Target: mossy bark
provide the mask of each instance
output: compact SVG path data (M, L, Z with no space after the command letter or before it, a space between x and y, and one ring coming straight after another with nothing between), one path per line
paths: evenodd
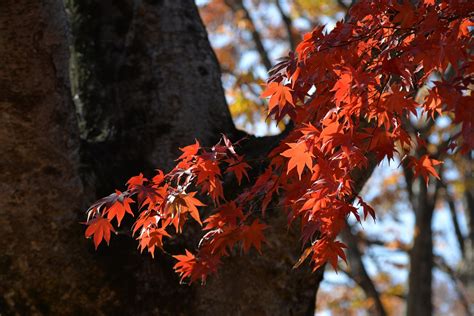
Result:
M67 23L62 0L5 0L0 2L0 223L0 314L8 315L93 313L104 310L114 302L114 292L103 279L103 275L89 246L83 238L81 224L84 193L79 174L79 137L70 90L67 68L68 59L67 32Z

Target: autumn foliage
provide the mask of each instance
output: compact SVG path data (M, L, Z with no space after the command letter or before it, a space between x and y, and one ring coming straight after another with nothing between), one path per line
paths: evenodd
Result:
M437 166L442 163L426 155L418 159L411 156L412 149L425 145L417 138L410 137L408 121L415 117L433 120L444 115L458 125L458 132L440 149L450 153L471 150L474 146L474 101L470 91L474 82L472 24L474 1L434 1L424 0L415 5L408 1L360 1L352 7L345 22L339 22L329 34L322 25L306 35L296 49L274 66L262 97L268 98L268 116L278 121L291 121L291 131L262 161L266 170L255 176L249 177L250 164L238 152L239 147L224 136L213 148L204 148L198 143L184 147L175 167L166 174L159 170L153 178L146 178L141 174L128 180L125 192L118 191L96 202L88 210L86 237L92 237L96 248L104 240L108 243L115 224L119 227L126 213L134 217L133 233L138 241L140 251L147 251L153 256L157 250L162 252L167 239L181 234L190 219L202 226L202 238L195 248L173 256L177 261L175 268L183 280L202 281L219 267L222 258L239 246L245 253L253 248L260 252L265 241L265 211L273 200L287 213L288 225L300 225L303 251L297 266L309 257L315 269L328 262L335 268L339 257L345 260L344 244L336 239L351 215L359 221L369 215L375 219L375 211L357 194L354 176L386 159L392 160L396 156L411 167L427 183L430 176L438 177ZM223 181L233 177L240 186L239 193L226 198ZM420 100L419 90L426 86L429 92Z

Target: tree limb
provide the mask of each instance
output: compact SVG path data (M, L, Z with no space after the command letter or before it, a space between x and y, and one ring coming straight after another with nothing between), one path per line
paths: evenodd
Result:
M371 314L383 316L387 314L380 298L380 295L368 273L362 260L362 254L358 246L359 239L358 236L352 233L348 225L343 231L341 235L343 240L348 245L347 256L350 267L349 275L363 290L367 297L373 300L374 304L371 308Z
M281 5L280 0L275 0L275 3L279 12L281 16L287 32L289 45L291 51L294 51L296 47L296 43L293 30L293 23L291 17L285 13Z
M447 187L444 183L443 185L445 193L445 195L446 201L449 207L452 222L453 222L454 229L455 233L461 252L463 258L465 258L465 242L464 237L461 231L460 226L457 215L456 209L455 202L452 196L449 192Z
M243 13L244 17L248 24L254 43L262 61L268 72L272 68L272 64L269 57L268 53L265 48L263 44L262 36L257 29L255 24L248 10L245 6L242 0L225 0L226 5L234 12L234 14L240 11Z
M447 264L443 257L439 256L435 256L434 261L435 265L442 271L446 273L451 279L455 286L455 288L461 303L465 310L465 316L471 316L473 315L470 310L470 305L468 297L463 285L461 281L457 276L455 271Z

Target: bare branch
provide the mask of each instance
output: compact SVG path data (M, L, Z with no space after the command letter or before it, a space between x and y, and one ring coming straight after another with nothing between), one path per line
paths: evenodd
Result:
M406 189L408 193L409 200L413 208L415 207L416 202L414 198L414 194L412 185L414 178L414 174L412 170L408 165L409 164L406 161L402 162L402 169L406 184Z
M464 237L461 231L460 226L457 215L455 202L452 196L449 192L447 186L443 182L443 186L444 188L446 201L448 204L452 221L453 223L455 233L463 258L465 258L465 242Z
M338 5L343 9L346 10L350 9L349 8L349 6L342 0L337 0Z
M387 314L381 301L380 296L372 280L368 274L362 259L362 254L358 246L359 239L357 235L353 234L348 226L343 231L341 235L344 241L348 246L347 257L349 261L350 269L349 273L354 281L362 288L367 297L372 299L374 302L372 309L371 314L383 316Z
M234 14L240 11L242 12L245 20L247 21L254 43L262 61L268 72L272 68L272 64L269 57L268 53L264 47L262 37L260 33L257 29L255 24L248 10L245 6L242 0L225 0L226 5L234 12Z
M470 310L470 305L468 297L464 287L461 281L456 274L456 273L446 262L443 257L439 256L434 256L434 263L440 270L444 272L450 277L453 282L460 301L464 308L467 316L471 316L473 315Z
M471 152L467 158L468 163L467 168L465 175L465 184L464 182L465 189L464 194L466 202L467 209L466 213L468 218L468 223L469 231L468 240L470 240L471 247L474 247L474 189L472 183L471 184L473 173L473 157Z
M278 11L279 11L288 34L288 39L290 50L294 51L296 47L296 42L293 30L293 22L290 16L285 13L281 5L280 0L275 0L275 3L277 7Z

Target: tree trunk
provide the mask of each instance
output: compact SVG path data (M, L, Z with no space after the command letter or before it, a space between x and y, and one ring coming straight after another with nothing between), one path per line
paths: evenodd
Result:
M461 265L460 278L466 290L466 294L471 303L470 306L470 312L474 315L474 206L473 163L473 154L470 152L466 158L467 162L464 178L464 187L465 207L465 212L467 219L467 235L465 241L466 246L465 253L465 257Z
M204 145L211 145L220 138L220 132L232 136L237 133L228 110L220 79L220 69L193 1L87 0L67 0L72 23L73 38L72 71L73 91L80 118L82 137L85 142L83 162L91 168L99 183L95 183L99 195L109 194L114 188L121 187L126 179L141 171L149 174L157 167L166 169L172 167L181 147L193 143L196 138Z
M114 1L70 0L68 4L71 16L74 39L73 76L75 101L80 115L83 144L83 161L90 171L85 178L87 183L96 185L96 192L100 195L108 194L115 188L120 188L128 177L142 171L149 175L156 166L166 169L173 165L178 153L178 148L193 142L195 138L205 145L215 143L222 132L235 139L246 135L234 128L225 100L220 79L220 69L193 1ZM252 254L246 257L235 254L227 260L217 275L211 276L206 285L180 285L177 276L170 270L175 261L163 256L153 260L148 256L138 254L135 241L124 234L113 240L110 248L99 249L100 264L108 273L108 278L114 282L117 296L120 302L120 312L130 314L189 315L280 315L313 315L315 296L323 272L311 273L309 267L291 270L300 252L298 232L287 231L285 213L269 212L266 220L271 223L263 256ZM251 137L245 152L251 155L263 155L275 144L276 138L256 139ZM195 247L200 232L196 231L185 237L186 241L168 243L167 247L175 249Z
M420 178L414 183L418 185L416 196L411 189L409 192L410 198L415 214L415 228L413 245L410 254L409 292L407 299L407 316L432 315L433 311L432 300L432 271L434 266L433 251L432 226L432 219L435 206L436 194L430 195L424 182ZM412 185L409 181L408 186Z
M2 0L0 4L0 204L0 314L7 315L94 313L112 302L111 292L105 282L99 281L102 275L82 236L79 213L83 191L78 171L79 163L79 137L70 90L67 67L68 63L67 23L62 0L41 1L37 0Z
M365 267L363 260L363 255L359 247L359 237L351 231L351 227L347 223L347 227L341 234L342 239L347 246L346 255L348 260L348 264L350 269L349 273L351 277L360 287L364 292L367 298L370 300L371 304L368 311L370 315L385 316L387 315L379 293L376 288Z

